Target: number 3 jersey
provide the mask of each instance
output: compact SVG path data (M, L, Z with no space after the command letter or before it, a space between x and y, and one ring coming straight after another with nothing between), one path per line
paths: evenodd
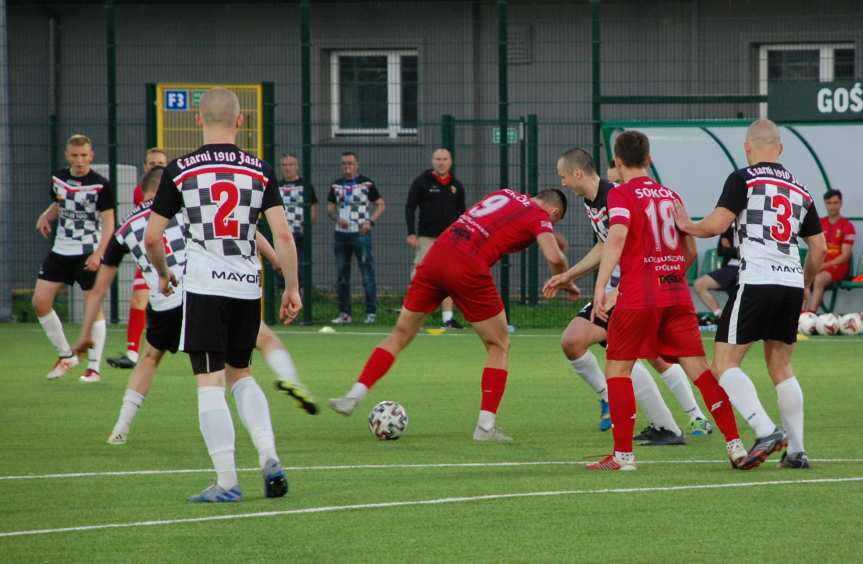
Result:
M182 292L175 292L169 296L164 296L159 290L158 275L147 257L144 237L153 202L149 200L132 209L114 235L107 248L102 262L107 266L118 267L126 253L130 253L141 271L149 289L150 305L154 311L166 311L182 305ZM182 282L186 262L185 239L182 214L176 214L169 222L163 237L167 265L178 281Z
M811 196L803 185L780 164L763 162L733 172L727 179L716 207L725 207L736 215L735 236L740 255L739 283L744 284L775 284L803 288L803 273L799 253L799 237L815 236L822 231L818 215Z
M243 151L233 144L208 144L192 153L171 161L164 173L151 211L169 219L182 210L186 231L187 266L183 284L185 291L243 299L259 299L261 295L259 265L256 253L255 234L260 213L271 207L282 205L275 176L269 164Z

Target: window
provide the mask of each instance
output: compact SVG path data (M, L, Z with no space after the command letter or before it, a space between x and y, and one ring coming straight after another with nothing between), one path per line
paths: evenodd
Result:
M759 93L765 96L768 92L768 86L771 81L790 80L814 80L825 82L855 78L855 52L854 45L850 43L820 44L815 43L809 44L801 43L799 44L773 44L761 45L759 52ZM760 113L763 118L767 113L767 104L761 104Z
M339 51L331 53L332 136L368 135L395 138L401 136L413 136L417 134L418 112L418 57L416 51Z

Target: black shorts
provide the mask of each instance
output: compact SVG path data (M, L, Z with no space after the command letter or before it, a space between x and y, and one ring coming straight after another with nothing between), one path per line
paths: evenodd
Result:
M186 292L184 296L184 309L182 335L182 351L189 353L218 353L230 367L243 368L248 367L260 327L260 299L249 300L213 295L205 295Z
M719 321L715 342L734 344L746 344L760 340L773 340L793 344L797 339L798 322L803 300L803 289L779 285L762 285L740 284L736 293L732 295L726 304Z
M162 351L169 351L175 354L179 348L183 317L183 307L181 306L168 310L162 311L154 311L148 303L146 311L147 320L146 339L149 344L156 349Z
M38 275L39 279L71 285L78 283L82 290L87 291L93 288L97 272L85 270L85 263L89 255L61 255L51 251L44 260Z
M579 312L576 316L590 321L591 314L593 307L592 302L588 302ZM592 322L595 325L603 329L607 332L608 330L608 321L603 320L597 315ZM607 348L607 341L605 340L599 343L603 348ZM609 320L614 309L613 307L608 313Z
M739 267L737 266L728 266L728 265L708 273L706 274L719 284L720 289L731 295L736 292Z

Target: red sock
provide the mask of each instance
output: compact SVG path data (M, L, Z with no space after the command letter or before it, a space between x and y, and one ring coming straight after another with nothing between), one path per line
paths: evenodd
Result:
M710 370L707 370L698 377L694 382L700 391L703 399L717 426L723 434L726 441L731 441L740 437L731 403L726 393L722 388Z
M613 425L612 429L614 441L614 452L633 453L633 435L635 426L636 404L631 378L621 377L612 377L607 379L610 414Z
M127 350L133 351L137 353L140 349L140 342L142 333L146 326L146 310L130 308L129 313L127 329Z
M506 370L495 368L485 367L482 374L481 387L482 393L481 410L496 413L505 391L508 372Z
M363 384L369 389L381 378L388 372L394 362L395 358L391 353L380 347L376 347L372 352L367 361L357 381Z

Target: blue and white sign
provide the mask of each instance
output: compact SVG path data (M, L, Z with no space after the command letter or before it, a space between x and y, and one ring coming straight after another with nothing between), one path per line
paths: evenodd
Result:
M164 110L169 111L186 111L189 107L189 95L188 90L164 90Z

